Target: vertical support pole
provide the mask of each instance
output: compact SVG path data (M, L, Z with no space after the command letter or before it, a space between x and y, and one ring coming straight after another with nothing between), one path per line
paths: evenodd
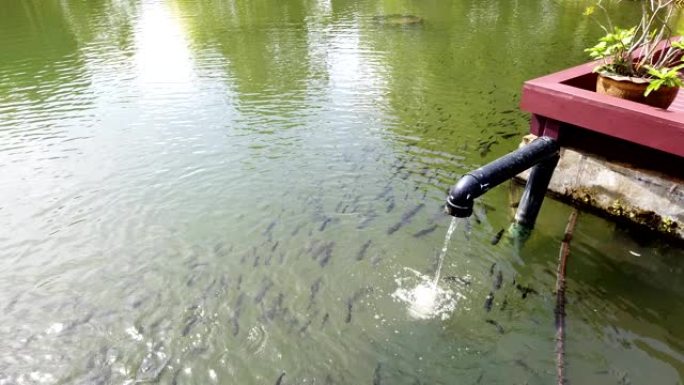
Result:
M559 156L557 155L540 163L533 167L527 182L515 216L515 222L529 229L533 228L545 196L547 189L556 166L559 160Z

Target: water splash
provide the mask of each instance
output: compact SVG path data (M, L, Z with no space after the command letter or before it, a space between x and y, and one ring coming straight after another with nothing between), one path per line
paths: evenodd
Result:
M437 269L433 277L429 277L409 268L404 269L414 274L412 277L402 278L396 278L398 289L392 294L393 298L408 304L409 315L417 319L424 319L439 318L443 320L448 319L450 315L455 309L457 300L463 297L461 293L454 292L450 289L442 289L438 285L444 258L445 258L451 236L460 222L454 217L446 234L443 246L439 257Z

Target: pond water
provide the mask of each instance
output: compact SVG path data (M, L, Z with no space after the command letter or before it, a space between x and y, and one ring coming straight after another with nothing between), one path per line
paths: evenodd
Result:
M598 27L580 14L588 2L565 0L445 0L441 1L337 0L5 0L0 10L0 232L0 384L126 384L149 382L172 384L547 384L555 382L553 294L559 244L571 208L547 198L534 232L526 243L513 242L506 236L495 246L490 240L511 222L515 192L507 183L478 200L472 220L459 223L450 239L436 290L451 297L439 317L417 317L397 294L432 281L450 221L441 211L446 189L464 173L514 149L528 128L528 117L517 109L522 81L584 61L583 49L599 35ZM570 381L577 384L681 384L684 373L684 251L581 212L573 241L568 271L567 368ZM624 18L634 16L633 4L625 3Z

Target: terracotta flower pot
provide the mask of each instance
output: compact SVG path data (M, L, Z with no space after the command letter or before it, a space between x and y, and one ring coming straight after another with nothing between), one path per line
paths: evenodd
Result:
M674 100L679 90L679 87L668 87L662 86L658 89L651 92L647 97L643 95L648 85L648 80L635 78L606 76L599 74L597 81L596 91L599 93L609 95L660 108L667 109Z

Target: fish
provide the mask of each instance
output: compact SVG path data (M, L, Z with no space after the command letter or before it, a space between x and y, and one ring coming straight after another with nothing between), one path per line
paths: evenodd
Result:
M352 311L354 303L364 296L372 292L372 288L366 287L358 290L350 297L348 298L347 303L347 314L345 320L346 323L350 323L352 319Z
M310 293L309 304L308 308L311 308L315 300L315 298L320 289L321 284L322 280L322 277L319 277L310 287Z
M319 265L322 267L325 267L329 262L332 256L332 244L330 247L326 248L325 252L322 257L319 261Z
M275 241L277 242L272 246L271 251L274 252L278 246L279 245L279 241Z
M300 328L299 333L301 334L305 333L308 329L312 322L312 319L310 319Z
M299 225L295 227L295 229L291 232L291 236L294 236L298 234L300 230L305 226L303 225L305 224L301 223Z
M269 290L273 287L273 283L270 279L266 278L261 282L265 282L265 283L255 297L254 300L255 303L261 303L263 299L266 295Z
M516 284L516 289L520 291L523 299L524 299L530 294L538 294L538 292L532 288L530 287L526 287L519 284Z
M319 226L319 231L324 231L327 226L331 221L332 223L332 219L331 217L327 217L322 223L320 227Z
M410 220L426 205L423 203L421 203L416 206L403 214L401 220L394 225L388 229L387 234L391 235L402 227L410 222Z
M183 336L187 336L195 325L199 322L199 318L198 316L194 314L187 319L186 318L186 322L181 332L182 337Z
M490 276L492 276L494 274L494 270L496 266L496 263L493 263L490 268L489 271Z
M484 305L484 309L488 312L490 312L492 307L494 296L493 297L493 292L490 292L486 298Z
M366 215L362 221L357 225L357 229L363 229L367 227L370 223L372 221L377 217L377 215L374 210L370 210Z
M503 227L499 232L497 232L491 240L491 242L490 240L491 245L497 245L501 239L504 232L504 231Z
M370 240L369 240L365 243L364 243L359 251L356 256L356 260L358 261L363 260L370 246L372 241Z
M352 319L352 311L353 303L349 300L347 303L347 314L345 320L346 323L350 323Z
M504 332L504 330L502 326L496 321L492 319L486 319L485 322L490 324L494 326L499 334L503 334Z
M233 313L231 319L231 327L232 335L235 336L239 333L239 317L241 313L243 301L244 301L244 293L240 293L240 294L237 298L233 309Z
M277 298L275 299L274 300L271 306L264 314L264 315L267 320L271 320L275 319L276 315L282 310L283 300L284 302L284 295L283 293L279 293Z
M242 280L243 279L242 275L239 275L237 280L236 283L236 290L239 291L240 291Z
M457 282L462 284L466 286L468 286L472 283L468 279L456 276L448 276L444 278L445 281L452 282Z
M321 322L321 328L325 326L327 323L329 319L329 313L326 313L323 317L322 321Z
M387 208L386 209L386 213L387 213L391 212L394 208L395 206L395 201L393 200L391 200Z
M286 373L284 372L282 372L277 379L275 383L275 385L282 385L283 383L284 378Z
M374 369L372 385L381 385L382 383L381 372L382 364L380 363L378 363Z
M507 308L508 303L506 298L505 298L501 306L500 310L503 311Z
M498 290L501 288L503 279L501 270L499 270L494 281L493 286L494 290Z
M262 232L262 235L266 235L271 233L273 229L277 224L277 220L274 220L274 221L270 223L268 227Z
M438 225L436 224L432 226L421 230L413 234L413 237L418 238L422 237L435 231L438 227Z

